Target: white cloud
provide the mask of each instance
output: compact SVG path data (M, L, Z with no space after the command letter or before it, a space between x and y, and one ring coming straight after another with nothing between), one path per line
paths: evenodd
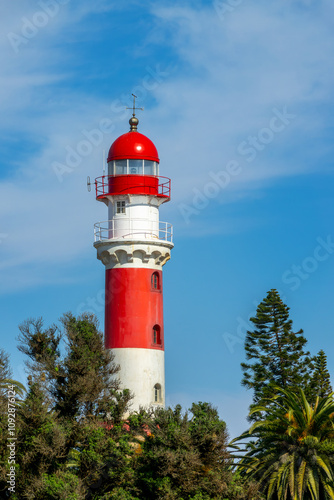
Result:
M332 103L333 74L330 61L334 50L334 34L330 29L332 5L325 1L313 16L296 8L300 2L278 7L271 3L259 4L244 2L222 21L212 7L200 10L187 7L154 7L156 29L146 35L152 43L169 44L179 62L177 68L149 93L158 103L141 117L140 130L155 140L161 157L161 174L173 178L173 203L164 212L163 219L173 217L179 226L183 224L178 208L181 201L192 204L195 189L201 190L211 179L209 172L222 171L230 160L236 159L242 166L242 173L234 178L214 199L218 202L231 202L253 195L269 182L280 177L303 174L320 167L316 159L320 153L312 148L311 138L329 124L317 107ZM120 104L111 114L110 104L94 93L93 87L59 88L72 76L70 60L64 45L56 43L70 25L74 35L87 27L82 20L93 11L104 12L110 3L101 1L96 8L85 2L77 9L70 3L16 55L5 36L0 42L0 63L7 78L1 77L0 98L3 110L0 126L10 141L17 137L31 143L31 149L24 144L25 158L13 156L11 165L3 165L6 176L0 184L0 200L3 217L0 232L9 235L0 247L2 272L20 272L26 266L51 260L55 263L73 260L89 252L87 234L92 234L92 223L106 218L105 207L93 201L93 194L88 198L85 189L86 176L99 176L103 148L107 149L114 138L128 129ZM82 131L98 127L101 119L111 117L116 127L112 134L104 134L102 143L97 146L59 183L52 167L55 162L65 163L67 147L76 148L84 137ZM241 142L268 126L275 108L281 110L285 107L297 117L258 154L256 160L249 163L236 151ZM24 10L11 3L0 23L3 30L19 32L23 17L32 18L35 9ZM327 146L327 156L331 154L331 146ZM213 221L211 231L218 231ZM35 276L38 282L46 278ZM113 102L120 96L113 94Z
M330 20L333 7L329 2L322 2L322 8L311 12L298 8L299 1L279 7L271 3L242 3L222 21L212 8L199 11L185 7L155 8L154 12L160 21L157 28L166 32L166 43L171 44L179 56L183 69L177 78L168 81L157 91L159 107L153 120L156 127L160 124L161 155L171 168L171 174L179 184L174 199L176 203L182 198L191 205L195 189L201 189L211 180L209 172L223 169L229 160L235 159L242 164L242 174L234 178L226 191L222 190L216 201L226 198L231 201L240 199L240 192L245 196L253 196L252 192L281 177L299 175L328 168L325 162L319 165L319 157L323 157L324 145L320 143L318 150L313 147L312 139L330 125L329 118L322 113L323 107L333 103L332 91L334 75L331 63L331 54L334 48L334 38ZM237 151L239 145L268 126L274 109L281 110L285 108L296 117L281 133L274 134L273 140L257 153L256 160L249 163ZM331 156L326 145L327 159Z

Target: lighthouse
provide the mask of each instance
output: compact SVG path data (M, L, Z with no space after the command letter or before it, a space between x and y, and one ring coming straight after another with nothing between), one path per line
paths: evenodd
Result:
M163 313L163 279L162 268L170 258L170 253L173 246L173 233L171 224L159 221L159 206L171 199L171 182L169 178L160 176L160 162L157 149L150 139L138 131L138 119L135 115L135 102L132 116L129 121L131 130L119 137L111 144L107 160L109 174L95 179L96 198L107 206L109 220L95 224L95 240L94 245L97 251L97 257L105 267L105 348L111 350L120 369L118 375L123 389L129 389L134 395L130 411L137 411L140 407L165 406L164 332Z

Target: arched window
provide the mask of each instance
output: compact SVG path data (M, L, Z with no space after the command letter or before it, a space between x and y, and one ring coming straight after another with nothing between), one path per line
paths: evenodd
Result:
M153 330L153 344L156 345L161 345L161 329L159 325L154 325Z
M151 286L153 290L160 290L160 277L158 272L154 272L151 277Z
M162 391L161 386L158 382L154 387L154 402L157 403L161 403L162 401Z

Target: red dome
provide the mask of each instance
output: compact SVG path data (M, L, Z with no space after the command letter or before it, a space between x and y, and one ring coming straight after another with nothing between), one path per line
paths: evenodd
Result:
M111 146L109 152L107 162L114 160L125 159L144 159L159 162L158 152L152 141L144 135L135 131L131 131L124 134L117 138Z

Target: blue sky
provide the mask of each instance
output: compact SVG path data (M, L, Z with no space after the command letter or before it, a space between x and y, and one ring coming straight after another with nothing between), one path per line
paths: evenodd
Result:
M161 174L172 178L172 201L161 208L161 218L174 224L175 244L171 260L164 268L167 401L187 405L196 400L212 401L226 421L232 437L243 430L251 394L241 387L241 363L244 359L243 343L249 317L270 288L277 288L290 306L295 329L303 328L313 355L323 348L327 354L329 370L334 373L333 296L334 247L333 164L334 4L328 0L287 0L280 2L233 0L183 2L107 1L44 0L6 3L2 8L0 48L1 77L0 212L0 240L1 346L10 353L15 378L25 381L23 358L15 347L19 324L27 318L44 316L46 326L56 321L65 312L94 311L103 325L104 270L93 247L93 223L107 219L106 209L85 187L87 175L94 179L102 173L103 150L127 129L132 92L138 95L140 131L150 137L157 146L161 161Z

